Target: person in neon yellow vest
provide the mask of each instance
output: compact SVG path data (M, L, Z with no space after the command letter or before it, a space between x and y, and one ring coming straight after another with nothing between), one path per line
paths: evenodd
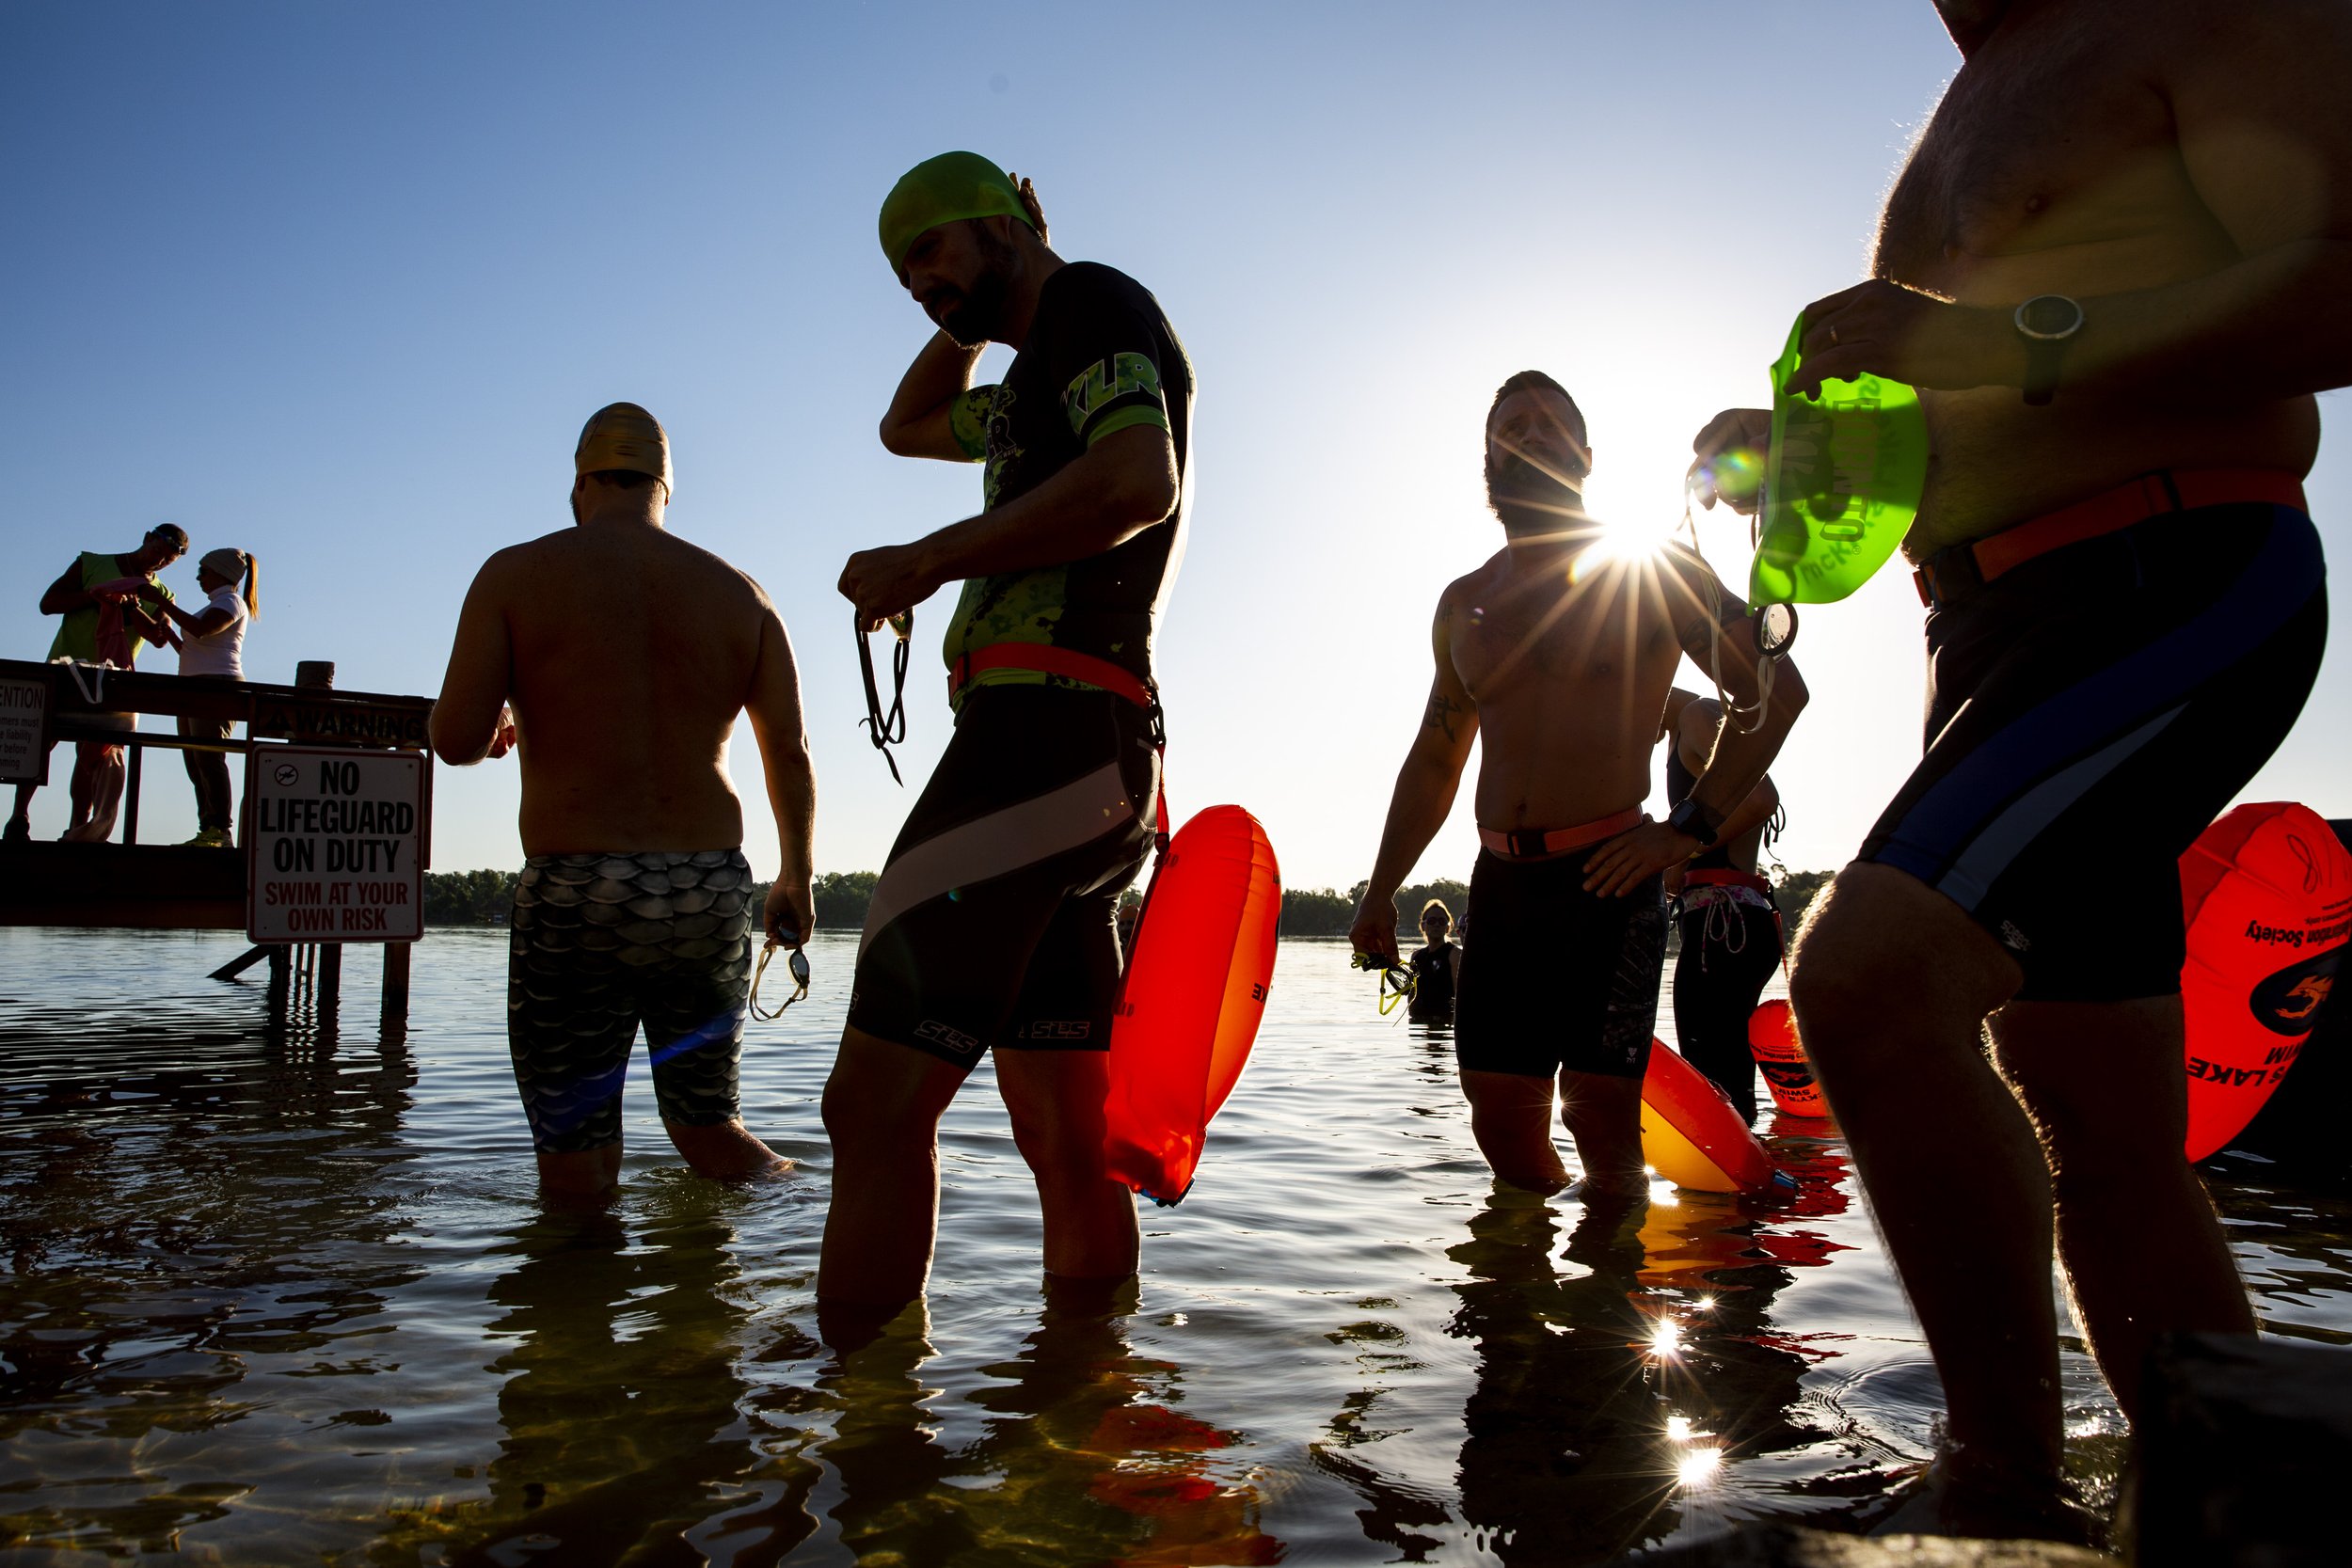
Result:
M2185 1160L2179 855L2280 744L2312 686L2327 639L2323 559L2299 487L2318 448L2317 391L2352 383L2352 128L2340 98L2352 60L2352 10L2324 6L2223 7L2183 0L1937 0L1963 61L1886 200L1868 280L1807 305L1786 397L1873 376L1918 388L1929 452L1906 551L1928 615L1931 685L1923 759L1800 935L1790 989L1802 1039L1847 1135L1950 1402L1947 1446L1904 1523L1981 1534L2065 1532L2059 1354L2049 1275L2054 1243L2084 1336L2126 1415L2138 1415L2140 1364L2167 1330L2252 1331L2255 1322L2210 1203ZM1702 476L1738 448L1773 467L1761 410L1730 410L1697 438Z
M119 605L130 659L144 644L164 641L165 626L148 610L147 600L169 600L171 592L153 582L156 574L187 552L189 536L176 524L163 523L148 531L136 549L126 552L84 552L42 593L40 612L63 617L47 657L87 664L100 662L99 630L103 602L92 590L127 578L148 583L153 590L138 602ZM87 740L77 742L70 786L70 816L65 840L104 842L114 831L127 766L122 746ZM4 833L5 842L23 842L29 837L29 803L38 785L20 783ZM122 728L131 728L136 721L118 715Z

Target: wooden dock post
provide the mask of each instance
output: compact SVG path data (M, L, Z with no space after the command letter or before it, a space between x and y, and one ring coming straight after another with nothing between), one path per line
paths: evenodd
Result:
M405 1017L408 1007L412 942L391 942L384 945L384 963L382 976L382 1008L387 1017Z
M315 993L321 1007L331 1006L339 1000L343 944L339 942L317 943L317 980Z

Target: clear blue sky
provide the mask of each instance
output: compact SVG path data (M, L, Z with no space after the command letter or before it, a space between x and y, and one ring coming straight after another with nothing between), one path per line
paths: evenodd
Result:
M38 658L52 632L33 601L79 548L127 548L157 520L261 557L264 612L246 647L255 678L289 680L297 657L334 658L346 688L434 692L465 585L490 549L565 525L570 450L585 414L621 397L648 404L672 430L680 482L671 524L766 582L796 633L820 778L819 869L877 868L909 802L866 747L847 610L832 587L849 549L910 537L977 507L976 472L889 458L872 434L899 372L930 330L881 261L872 219L889 182L921 156L968 146L1037 179L1061 253L1127 269L1159 294L1198 364L1194 535L1161 640L1177 812L1234 799L1265 819L1293 886L1345 885L1367 873L1396 767L1422 706L1435 593L1500 542L1480 491L1479 426L1493 386L1531 364L1560 375L1589 413L1604 515L1675 516L1691 433L1719 407L1761 400L1763 370L1802 304L1858 278L1880 195L1958 59L1926 0L1785 6L1661 4L1035 6L13 5L0 128L10 502L1 522L19 588L0 596L0 648ZM1910 584L1890 570L1851 603L1809 614L1800 659L1816 697L1775 772L1789 804L1788 863L1840 863L1916 755L1921 662ZM2249 793L2352 813L2342 638L2297 732ZM436 863L443 870L517 863L513 767L440 771ZM935 654L949 595L920 613L908 775L919 784L949 731ZM2334 553L2352 546L2352 471L2328 451L2310 488ZM148 784L146 836L193 831L187 784L167 763ZM1422 863L1423 875L1465 875L1476 846L1462 808ZM773 856L747 731L734 752L763 870ZM1708 517L1702 537L1720 569L1744 571L1745 525ZM35 825L56 832L62 792L49 790ZM193 595L192 561L167 578Z

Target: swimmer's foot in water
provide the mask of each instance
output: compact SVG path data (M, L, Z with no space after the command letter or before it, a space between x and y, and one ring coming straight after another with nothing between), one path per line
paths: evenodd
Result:
M741 1183L781 1179L793 1173L793 1162L776 1154L738 1119L708 1126L694 1126L664 1120L665 1127L675 1146L697 1174L722 1182Z
M1896 1505L1867 1528L1870 1536L1925 1535L2002 1540L2032 1540L2094 1547L2104 1532L2093 1513L2070 1498L2061 1481L1986 1469L1964 1472L1952 1465L1949 1454L1939 1458L1891 1495Z

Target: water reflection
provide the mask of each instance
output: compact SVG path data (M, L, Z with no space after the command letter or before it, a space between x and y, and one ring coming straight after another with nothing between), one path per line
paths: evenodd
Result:
M1034 1327L1012 1358L977 1369L991 1380L969 1395L969 1404L988 1413L977 1436L950 1450L942 1445L930 1405L941 1394L919 1375L933 1351L920 1305L901 1315L881 1337L842 1356L820 1385L835 1413L833 1434L817 1450L834 1472L839 1495L828 1511L844 1544L861 1560L935 1563L1003 1560L1159 1568L1163 1565L1272 1563L1282 1560L1283 1546L1261 1528L1262 1500L1246 1459L1247 1440L1184 1413L1178 1368L1137 1356L1127 1339L1125 1322L1139 1307L1135 1281L1112 1283L1051 1282Z
M498 1312L485 1326L491 1343L508 1342L487 1369L505 1377L497 1400L503 1438L488 1468L490 1497L449 1527L465 1544L449 1561L506 1567L534 1559L592 1568L660 1553L711 1528L730 1538L729 1560L741 1564L777 1561L816 1528L804 1506L810 1476L806 1465L779 1468L752 1445L753 1429L738 1409L750 1389L737 1371L751 1317L734 1291L736 1232L717 1210L727 1195L709 1184L678 1176L662 1182L634 1226L614 1215L537 1213L504 1238L495 1255L510 1263L487 1292Z
M0 1493L28 1499L0 1519L0 1539L31 1546L162 1540L217 1517L279 1465L272 1455L221 1462L204 1442L263 1407L245 1386L261 1361L320 1381L303 1414L318 1426L363 1427L389 1419L359 1389L380 1364L370 1349L390 1300L421 1272L391 1244L403 1225L385 1185L412 1156L398 1136L417 1080L413 1060L401 1049L342 1052L332 1007L274 1011L258 990L220 992L215 1006L164 1029L96 1008L27 1007L0 1033L0 1241L11 1266L0 1284Z

